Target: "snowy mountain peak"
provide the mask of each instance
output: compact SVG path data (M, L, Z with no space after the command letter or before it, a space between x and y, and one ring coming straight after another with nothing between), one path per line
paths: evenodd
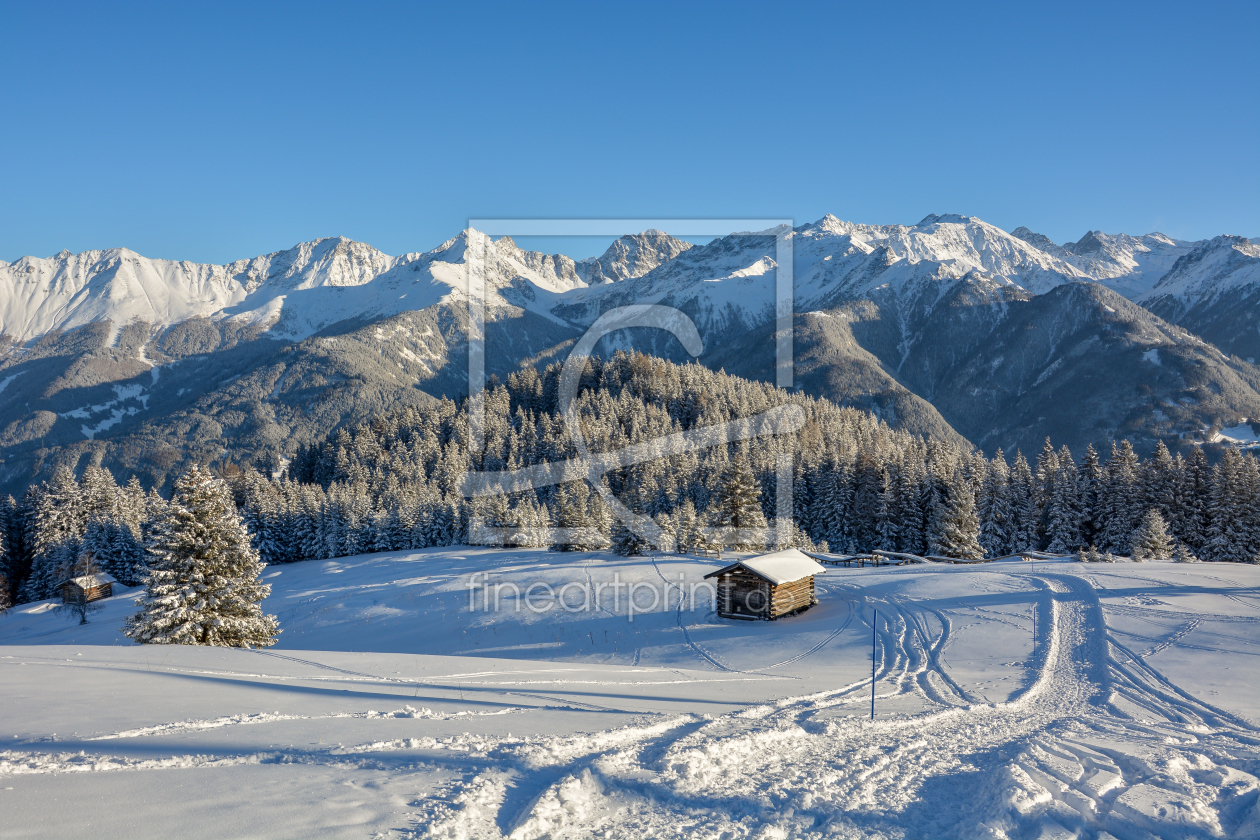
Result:
M1171 269L1176 260L1187 252L1193 244L1174 240L1158 232L1135 237L1125 234L1108 234L1098 230L1088 231L1078 242L1042 249L1069 262L1085 275L1101 282L1129 299L1136 299L1151 289L1158 280Z
M1051 239L1043 234L1034 232L1025 226L1021 226L1011 231L1011 235L1028 243L1041 250L1053 253L1052 249L1057 249L1058 247Z
M117 326L136 320L165 326L198 316L246 319L282 338L301 338L348 317L380 317L465 295L473 252L483 260L488 305L522 307L581 325L606 305L665 299L695 304L695 310L723 323L755 325L772 306L775 238L762 234L733 234L696 247L656 229L618 237L599 258L581 259L523 250L508 236L497 239L469 228L430 251L391 257L368 244L339 236L318 238L284 250L219 266L147 258L125 248L0 262L0 330L19 341L105 319ZM1204 294L1250 282L1260 247L1243 237L1221 237L1200 243L1177 241L1157 232L1137 237L1091 230L1077 242L1061 246L1023 226L1009 233L973 216L931 213L914 225L861 225L829 214L792 232L798 303L814 306L861 298L880 288L895 293L921 288L941 288L964 279L1016 285L1037 295L1082 278L1096 280L1132 300L1147 299L1161 277L1159 294Z
M1096 254L1105 250L1108 244L1103 238L1111 239L1100 231L1089 231L1074 243L1064 247L1072 253L1083 256Z
M1241 236L1224 235L1193 244L1176 262L1170 271L1145 295L1143 299L1153 299L1165 296L1173 296L1185 300L1206 301L1232 290L1260 287L1260 246Z
M252 292L264 284L274 287L296 290L328 286L335 287L360 286L390 267L395 260L367 244L339 236L318 239L298 244L291 249L231 264L228 268L232 275L239 278L247 292Z
M979 220L966 216L958 214L930 214L920 221L915 227L928 227L940 224L961 224L965 225Z
M578 263L579 271L590 286L640 277L693 247L691 244L656 229L650 229L641 233L621 236L598 258L588 258Z

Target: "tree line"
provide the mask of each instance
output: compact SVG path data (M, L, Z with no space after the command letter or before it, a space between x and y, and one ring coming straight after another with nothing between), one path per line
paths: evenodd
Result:
M799 406L806 418L800 430L660 457L605 474L606 489L636 513L653 517L670 549L686 551L715 547L714 525L754 534L774 517L780 454L791 457L793 526L785 541L846 554L882 550L976 559L1027 550L1190 560L1254 562L1260 554L1260 468L1255 457L1228 447L1214 466L1200 448L1174 457L1163 444L1143 460L1126 440L1114 443L1103 457L1091 447L1079 458L1048 441L1032 462L1018 452L1010 459L896 431L872 414L689 364L680 364L638 354L619 353L609 360L589 360L575 404L588 447L595 453L743 418L789 403ZM301 447L286 468L271 476L253 468L228 468L222 476L262 563L269 564L462 543L491 532L516 545L550 545L559 531L582 536L565 547L643 551L643 539L616 522L599 494L583 480L514 494L467 499L462 482L468 470L509 470L578 456L559 409L559 364L540 371L525 367L484 393L484 444L473 452L467 401L440 400L337 431L317 446ZM23 601L52 597L67 567L85 551L127 586L143 581L154 533L171 517L168 500L132 479L121 488L104 468L87 467L79 479L66 469L0 505L0 566L9 595Z

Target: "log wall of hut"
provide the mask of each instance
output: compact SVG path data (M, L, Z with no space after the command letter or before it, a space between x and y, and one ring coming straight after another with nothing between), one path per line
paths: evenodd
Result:
M62 598L64 603L76 602L81 598L86 602L91 602L112 596L112 584L106 583L90 587L85 590L75 583L69 582L62 586Z
M774 585L756 575L741 569L737 569L720 576L718 583L718 612L721 617L755 619L774 619L806 608L816 603L813 575L779 585Z
M774 619L799 610L807 608L817 602L815 596L814 579L812 575L801 579L772 587L770 611L770 618Z
M718 583L718 614L724 617L756 619L768 618L771 602L771 584L758 576L741 569L736 569L720 576Z

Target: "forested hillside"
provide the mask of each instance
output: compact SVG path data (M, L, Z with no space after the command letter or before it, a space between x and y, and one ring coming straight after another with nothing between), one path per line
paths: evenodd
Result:
M637 354L620 353L608 361L591 360L576 400L589 448L598 452L757 414L780 404L795 403L806 416L800 432L742 441L648 461L607 474L610 491L634 511L653 516L674 548L685 551L716 545L710 526L768 521L774 514L778 454L792 455L794 542L850 552L880 549L976 559L1027 549L1163 556L1216 561L1252 561L1260 551L1260 469L1254 457L1229 448L1215 467L1197 448L1188 459L1160 447L1144 462L1122 441L1103 458L1090 447L1080 459L1048 442L1032 462L1018 451L1011 460L894 431L871 414L689 364L681 365ZM276 480L253 469L227 471L237 503L265 563L277 563L466 542L474 516L487 525L530 528L515 544L546 544L549 527L589 530L591 547L644 548L616 527L602 499L583 481L472 501L461 494L467 471L511 469L573 457L576 452L557 407L559 364L540 372L528 367L487 391L485 446L470 453L467 406L448 400L383 416L301 451ZM120 489L109 471L90 466L78 479L66 469L3 506L3 568L10 590L22 601L50 597L68 564L86 550L121 581L134 584L143 572L145 533L164 516L165 501L133 479ZM756 488L753 496L730 489L739 484Z

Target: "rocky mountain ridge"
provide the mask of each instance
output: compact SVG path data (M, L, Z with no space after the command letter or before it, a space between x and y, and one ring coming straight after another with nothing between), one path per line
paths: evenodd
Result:
M45 473L53 463L100 461L160 484L172 463L185 458L281 461L298 444L385 410L467 391L468 277L485 281L488 374L503 376L520 365L559 359L597 316L615 306L654 301L683 310L694 320L706 345L699 362L752 378L774 381L773 314L777 248L773 234L734 234L696 247L655 230L620 238L598 259L534 253L470 229L427 252L391 257L365 244L334 237L220 267L146 259L123 249L0 264L0 484L12 488ZM1157 234L1135 237L1091 233L1063 247L1022 227L1010 234L971 216L931 215L914 225L859 225L830 216L792 230L797 388L875 412L896 427L991 448L1034 448L1046 434L1077 449L1124 435L1142 443L1210 440L1213 428L1235 428L1260 415L1260 384L1255 366L1227 354L1255 342L1260 247L1236 236L1185 244ZM640 329L607 337L598 352L633 349L683 361L691 358L668 332ZM1149 278L1171 259L1171 268L1154 284Z

